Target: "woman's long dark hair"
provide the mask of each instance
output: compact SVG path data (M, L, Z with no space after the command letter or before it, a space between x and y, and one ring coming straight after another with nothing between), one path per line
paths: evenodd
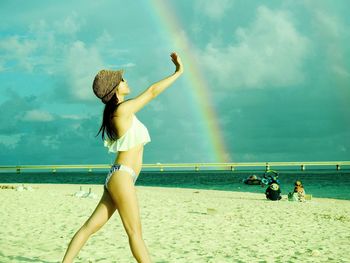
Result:
M102 130L102 140L105 140L105 133L107 134L108 138L112 140L116 140L118 138L117 137L112 128L111 122L112 116L112 115L118 106L118 99L116 95L115 93L112 98L106 103L103 113L103 117L102 122L100 129L96 135L95 137L97 137Z

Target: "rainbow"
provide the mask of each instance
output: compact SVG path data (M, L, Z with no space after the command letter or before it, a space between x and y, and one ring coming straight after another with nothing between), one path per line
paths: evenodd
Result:
M195 112L196 116L203 121L204 126L201 130L204 134L204 138L209 140L211 151L216 162L226 163L231 161L227 150L226 149L220 127L218 123L218 118L211 101L210 90L205 77L196 61L197 61L193 54L190 42L183 33L180 21L178 19L174 11L175 9L171 7L169 1L157 0L151 0L151 11L154 15L155 23L160 27L164 27L163 32L168 34L167 39L170 39L169 45L175 50L179 50L179 54L184 62L186 74L184 74L185 80L190 88L191 103L195 102L197 112Z

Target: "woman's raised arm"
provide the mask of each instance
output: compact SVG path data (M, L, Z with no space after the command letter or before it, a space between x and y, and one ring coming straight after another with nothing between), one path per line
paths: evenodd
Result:
M171 75L153 84L143 92L139 95L133 99L128 100L121 104L117 109L117 113L124 114L132 114L137 112L142 109L145 105L155 98L173 83L183 72L183 66L180 57L176 53L172 53L171 56L172 61L176 67L175 72Z

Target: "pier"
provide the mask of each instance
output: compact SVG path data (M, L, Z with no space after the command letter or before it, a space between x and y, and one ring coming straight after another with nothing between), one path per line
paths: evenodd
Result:
M350 169L350 161L324 161L320 162L260 162L214 163L166 163L144 164L142 166L142 170L169 171L180 170L189 171L187 170L199 171L204 169L207 170L229 170L234 171L240 169L256 169L266 171L272 169L278 170L281 169L296 169L302 171L316 169L333 169L337 171L344 169ZM83 164L79 165L0 165L0 172L12 172L20 173L25 170L43 170L55 173L59 170L84 170L90 173L96 170L105 170L110 168L112 164Z

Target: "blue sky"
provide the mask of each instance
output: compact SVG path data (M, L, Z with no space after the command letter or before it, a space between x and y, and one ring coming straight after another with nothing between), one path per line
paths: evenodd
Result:
M234 162L277 161L326 161L350 159L350 53L350 18L348 14L350 4L347 0L327 1L300 1L178 0L166 1L180 23L182 36L191 44L191 51L210 88L210 102L215 112L229 160ZM0 164L100 164L113 162L114 154L108 154L100 137L95 137L101 123L103 106L94 96L91 86L94 75L102 68L123 69L132 91L129 97L134 97L154 82L172 73L173 69L169 56L172 51L185 52L171 39L172 35L157 17L153 9L158 1L1 1L0 6ZM145 147L144 163L201 162L217 162L212 150L212 143L202 130L204 120L199 118L189 95L190 83L183 77L136 115L149 129L152 142ZM187 78L194 73L186 69Z

